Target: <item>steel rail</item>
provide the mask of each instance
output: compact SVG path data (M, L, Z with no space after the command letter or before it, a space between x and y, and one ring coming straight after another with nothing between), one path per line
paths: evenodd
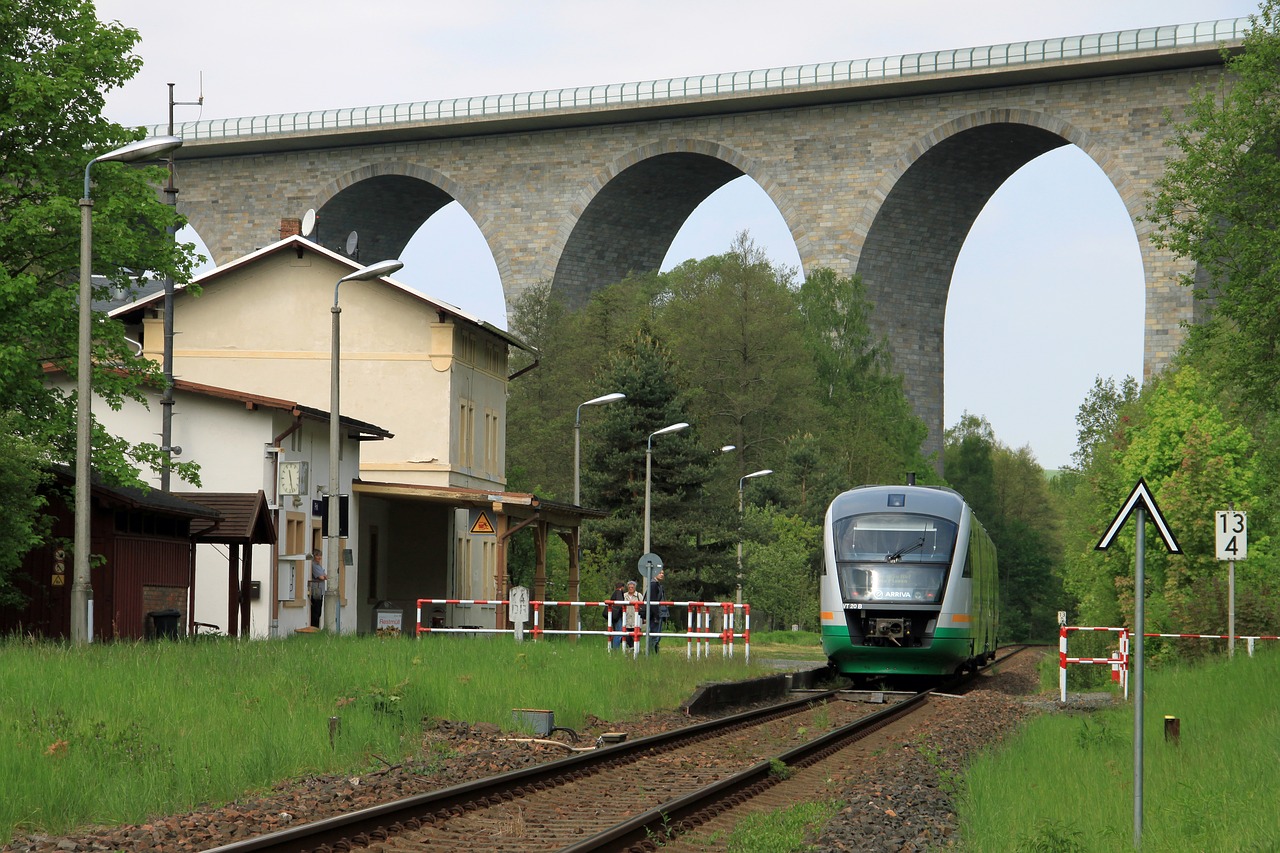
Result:
M350 849L351 844L362 845L413 826L423 818L443 811L457 813L476 803L491 804L524 792L562 784L570 780L595 773L600 765L623 756L707 738L738 728L754 725L803 711L815 704L837 698L838 691L834 690L608 746L562 759L410 797L213 848L208 853L300 853L329 849Z
M815 739L698 790L669 801L570 846L562 848L559 853L653 849L653 845L694 830L719 814L783 781L774 771L779 762L788 767L806 767L827 757L899 719L920 709L932 694L948 692L972 682L985 666L975 672L954 677L935 687L918 693L892 706L827 733ZM1004 648L1005 653L987 665L1000 663L1033 646L1021 645Z

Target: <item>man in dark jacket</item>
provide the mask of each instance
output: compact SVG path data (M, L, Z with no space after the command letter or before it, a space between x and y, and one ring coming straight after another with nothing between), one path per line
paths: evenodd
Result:
M666 599L664 582L665 572L660 568L652 578L647 598L647 603L649 610L649 648L651 652L657 652L659 648L661 637L657 636L661 631L663 625L669 614L668 606L662 603Z

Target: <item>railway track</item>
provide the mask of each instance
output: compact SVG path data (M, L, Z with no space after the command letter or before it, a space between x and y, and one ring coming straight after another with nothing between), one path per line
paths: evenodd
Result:
M501 851L655 849L658 838L679 848L677 838L758 797L796 801L813 797L813 787L789 787L782 777L816 766L852 743L927 704L932 691L925 691L869 715L864 705L840 699L833 691L584 753L550 763L457 786L216 848L215 853L342 851L364 849L393 853L441 849ZM957 682L945 689L961 689Z

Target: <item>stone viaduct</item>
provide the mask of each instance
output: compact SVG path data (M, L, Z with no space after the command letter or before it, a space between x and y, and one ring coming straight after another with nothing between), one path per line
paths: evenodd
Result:
M1001 183L1030 160L1061 145L1077 145L1105 172L1131 216L1145 270L1144 373L1166 366L1197 310L1175 259L1151 246L1143 216L1147 195L1169 155L1170 117L1181 117L1195 87L1221 78L1223 49L1238 49L1247 18L981 48L614 86L193 123L176 128L186 141L178 155L179 206L220 264L278 239L282 220L317 210L324 244L339 247L350 230L358 231L364 257L396 257L424 221L453 199L471 215L492 251L509 306L524 289L546 280L573 305L632 271L656 270L685 219L712 191L747 174L770 196L790 229L805 271L826 267L862 278L911 400L931 431L925 451L940 450L943 425L943 340L945 311L953 267L972 222Z

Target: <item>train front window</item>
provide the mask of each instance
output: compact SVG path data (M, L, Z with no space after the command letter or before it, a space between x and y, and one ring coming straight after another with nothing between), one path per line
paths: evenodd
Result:
M875 513L842 518L833 523L836 565L844 602L911 603L928 604L941 602L948 569L953 557L957 532L956 524L946 519L914 514Z

